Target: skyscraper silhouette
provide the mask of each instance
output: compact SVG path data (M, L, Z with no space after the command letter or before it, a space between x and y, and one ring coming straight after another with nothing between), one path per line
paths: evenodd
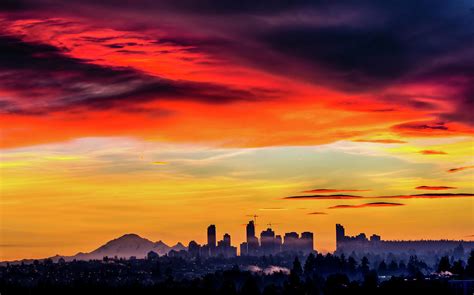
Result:
M298 233L294 232L288 232L290 233L285 233L284 237L284 241L283 246L284 250L290 252L297 251L298 247L299 236Z
M262 254L267 255L272 254L274 253L275 245L275 233L270 227L266 230L261 232L260 240L261 244L261 248Z
M344 227L340 224L336 224L336 248L338 248L339 244L344 241L345 235L345 231Z
M223 242L224 246L229 247L231 246L231 236L227 233L225 234L224 234L223 238Z
M314 249L314 236L312 232L303 232L301 235L301 244L302 242L301 248L304 253L311 253Z
M216 226L214 225L210 225L207 230L207 243L209 250L210 257L211 256L214 254L216 246Z
M255 226L254 221L249 221L249 222L246 227L246 233L247 243L255 237Z

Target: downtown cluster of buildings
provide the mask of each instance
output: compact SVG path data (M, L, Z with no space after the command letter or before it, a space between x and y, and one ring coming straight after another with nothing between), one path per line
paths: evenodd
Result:
M275 235L275 233L270 227L260 233L260 242L255 233L255 225L254 221L250 221L246 227L246 242L241 243L240 248L241 256L254 256L273 255L286 252L289 253L300 253L307 254L313 251L314 238L312 232L303 232L300 237L298 233L295 232L285 233L284 238L280 235Z
M231 245L231 236L227 233L223 234L223 239L217 242L216 229L216 225L210 225L207 229L207 244L202 246L198 244L194 241L191 241L188 246L188 253L193 256L198 256L206 258L209 257L223 257L228 258L237 256L237 248Z
M295 253L308 254L314 250L314 242L313 233L309 232L304 232L300 235L295 232L286 233L283 237L276 234L270 227L260 233L260 240L255 234L255 222L250 220L246 227L246 242L240 243L240 256L257 256L274 255L282 253ZM192 256L211 257L223 257L227 258L237 256L237 248L231 245L231 236L227 233L223 234L223 240L217 241L216 230L216 225L210 225L207 229L207 244L202 246L193 241L189 242L188 251Z
M463 248L470 249L474 249L474 242L470 241L436 240L427 240L405 241L406 240L392 241L382 240L381 236L374 234L368 238L364 232L354 236L346 235L344 226L336 223L336 253L343 253L350 254L354 252L359 253L364 253L385 254L389 253L396 254L425 254L442 253L455 250L453 253L456 257L462 255ZM240 256L264 256L282 254L301 254L306 255L314 251L314 236L312 232L303 232L300 234L293 232L286 233L282 236L276 234L271 228L261 231L258 238L256 234L256 227L254 221L249 221L246 227L246 241L240 244ZM195 257L199 256L204 258L213 257L220 257L229 258L237 256L237 247L232 246L231 241L231 237L227 232L223 235L222 240L217 241L216 229L216 225L210 225L207 229L207 244L203 245L199 245L194 240L190 242L188 248L188 254Z
M336 224L336 253L344 253L349 254L353 252L365 253L370 252L376 254L390 253L395 254L404 254L408 253L421 255L426 254L437 254L442 255L448 251L454 251L453 253L454 257L460 257L463 255L464 249L474 249L474 241L450 240L382 240L381 236L374 234L367 238L366 233L360 233L355 236L346 236L345 229L341 224Z

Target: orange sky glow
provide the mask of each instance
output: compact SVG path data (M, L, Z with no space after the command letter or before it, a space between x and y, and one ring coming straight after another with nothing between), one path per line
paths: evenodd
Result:
M255 14L249 21L234 20L261 27L250 36L247 27L239 28L219 18L177 12L170 8L157 20L141 10L117 11L117 17L99 15L110 8L97 5L93 14L87 4L81 5L73 12L57 6L54 10L39 9L28 13L0 11L0 52L7 59L0 62L0 149L0 261L66 255L92 250L109 240L126 233L134 233L171 244L193 240L204 243L207 224L216 224L218 237L229 232L235 245L244 240L244 225L254 213L258 215L257 232L263 231L270 222L277 233L311 231L315 233L315 248L325 253L335 248L335 223L344 224L349 233L377 233L386 239L464 239L474 233L473 171L474 159L472 92L473 79L466 70L451 70L452 75L444 74L443 69L458 61L452 55L428 56L423 67L403 70L384 77L365 63L357 62L349 72L341 64L342 56L333 63L327 62L333 55L323 54L323 60L305 62L308 53L289 48L274 36L289 18ZM472 57L464 47L455 52Z

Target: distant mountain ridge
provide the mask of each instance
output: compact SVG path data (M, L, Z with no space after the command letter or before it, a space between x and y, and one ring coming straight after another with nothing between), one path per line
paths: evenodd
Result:
M122 258L129 258L133 256L137 258L144 258L152 250L161 256L167 254L172 250L179 251L188 249L180 242L173 246L169 246L161 240L157 242L153 242L136 234L130 233L132 234L126 234L115 239L109 241L91 252L85 253L80 252L72 256L62 256L58 255L50 257L55 262L61 258L65 259L66 261L79 260L101 259L106 256L111 258L115 257ZM26 259L22 260L9 262L12 263L30 263L34 261L33 259ZM2 262L3 264L7 262Z

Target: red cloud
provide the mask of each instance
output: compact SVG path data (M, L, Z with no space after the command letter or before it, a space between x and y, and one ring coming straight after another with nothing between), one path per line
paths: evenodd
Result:
M336 200L343 199L360 199L364 197L351 195L339 194L335 194L333 195L318 195L298 196L291 196L283 198L284 199L289 199L293 200L297 199L316 200L323 200L332 199Z
M414 189L423 190L444 190L453 189L457 189L457 187L443 186L419 186Z
M422 194L406 195L388 196L376 197L379 198L395 198L401 199L422 198L447 198L468 197L474 197L474 194L468 193L430 193L426 194Z
M376 202L372 203L369 203L357 205L338 205L327 208L330 209L352 209L370 207L385 207L400 206L404 206L405 204L398 203L380 202Z
M447 153L443 151L431 150L423 150L418 152L425 155L442 155L447 154Z
M327 215L327 213L323 212L312 212L308 213L308 215Z
M474 166L465 166L463 167L452 168L448 170L447 171L447 172L452 173L453 173L469 169L473 169L474 167Z

